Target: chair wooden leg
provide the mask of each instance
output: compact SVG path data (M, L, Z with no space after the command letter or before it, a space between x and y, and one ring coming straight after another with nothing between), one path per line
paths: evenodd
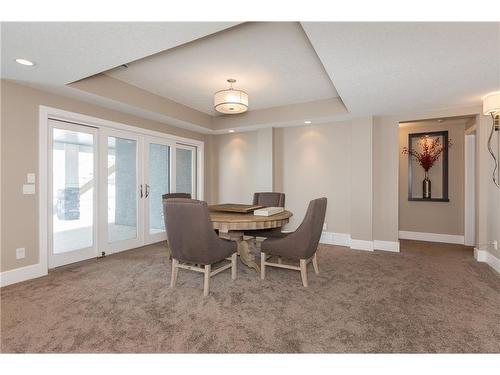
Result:
M266 258L266 254L262 252L261 253L261 279L264 280L265 278L265 269L266 265L265 264Z
M304 259L300 259L300 268L301 276L303 284L304 287L308 287L307 272L307 261Z
M211 265L205 265L204 280L204 296L208 296L209 291L210 277L211 269Z
M231 270L231 274L232 280L235 280L237 277L237 252L236 252L232 255L231 260L231 266L232 264Z
M171 281L171 288L175 287L177 279L177 275L178 271L177 265L178 261L176 259L172 259L172 264Z
M315 273L318 274L319 274L319 270L317 260L317 253L315 253L312 260L313 265Z

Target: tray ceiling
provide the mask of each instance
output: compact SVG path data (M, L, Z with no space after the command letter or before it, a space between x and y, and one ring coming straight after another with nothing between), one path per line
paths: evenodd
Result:
M238 80L234 87L246 91L250 97L249 110L253 110L338 97L337 93L303 30L299 23L271 22L256 22L243 24L209 36L128 64L128 69L117 68L107 72L110 76L208 114L216 114L213 108L213 95L215 91L229 87L225 79L232 78Z

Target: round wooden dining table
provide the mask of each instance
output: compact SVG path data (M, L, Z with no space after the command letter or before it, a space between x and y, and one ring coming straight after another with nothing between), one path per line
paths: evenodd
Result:
M255 262L255 258L250 241L253 243L254 237L248 236L244 236L244 232L248 232L253 230L268 229L281 227L288 223L293 214L286 210L280 213L270 216L257 216L252 213L240 213L230 212L210 211L210 218L213 224L214 229L218 230L219 237L226 239L232 240L237 242L237 251L242 262L249 267L253 268L260 272L260 266Z

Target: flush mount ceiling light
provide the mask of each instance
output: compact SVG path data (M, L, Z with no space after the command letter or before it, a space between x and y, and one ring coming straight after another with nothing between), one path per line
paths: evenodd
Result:
M308 125L312 123L310 120L306 120L305 122L304 120L304 124Z
M233 84L237 81L234 79L228 79L227 81L230 85L230 89L220 90L214 94L214 106L215 110L221 113L228 114L237 114L242 113L247 111L248 107L248 95L246 92L239 90L233 88Z
M29 60L20 58L15 59L16 62L22 65L29 66L34 66L35 64L35 63Z

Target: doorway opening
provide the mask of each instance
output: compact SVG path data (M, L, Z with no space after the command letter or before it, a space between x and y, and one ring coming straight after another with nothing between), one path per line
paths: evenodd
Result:
M473 246L476 238L476 195L475 191L476 177L476 139L475 135L476 123L476 116L459 116L400 122L399 127L399 239L417 240L457 244Z

